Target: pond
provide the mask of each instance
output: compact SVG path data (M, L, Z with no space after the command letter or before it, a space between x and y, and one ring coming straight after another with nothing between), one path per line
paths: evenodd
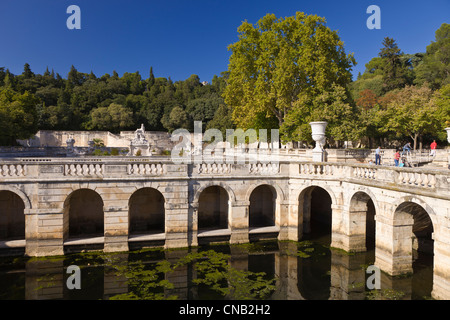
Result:
M414 263L414 274L407 276L393 278L381 272L381 290L369 290L366 284L371 274L366 272L368 266L374 264L374 249L364 253L350 254L329 247L329 239L318 238L299 242L283 242L268 240L239 245L216 244L188 249L170 250L152 248L122 253L107 254L100 252L87 252L47 258L4 257L0 259L0 300L31 300L46 299L69 300L99 300L122 299L129 300L160 299L197 300L248 299L275 300L348 300L393 299L416 300L430 299L432 287L432 257L420 254ZM77 280L66 269L72 265L79 266L80 276ZM80 289L69 289L67 284L79 280Z

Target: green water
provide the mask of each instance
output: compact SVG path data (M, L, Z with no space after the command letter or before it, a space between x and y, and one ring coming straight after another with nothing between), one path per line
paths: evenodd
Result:
M422 256L414 262L414 274L406 277L392 278L381 272L381 290L370 291L366 286L366 280L370 275L366 273L366 267L374 263L374 250L358 254L349 254L328 247L329 239L314 239L314 241L291 242L263 241L242 245L212 245L183 250L146 249L124 253L106 254L99 252L82 253L43 259L17 257L0 258L0 299L7 300L63 299L67 300L86 299L90 300L119 299L170 299L193 300L223 299L328 300L403 299L430 299L432 287L432 257ZM69 265L76 265L80 267L80 279L81 289L68 290L67 281L71 275L66 272Z

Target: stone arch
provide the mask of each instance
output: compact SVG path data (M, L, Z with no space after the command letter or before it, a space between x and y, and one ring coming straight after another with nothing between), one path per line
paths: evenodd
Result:
M416 257L420 257L425 258L426 264L434 264L433 258L434 252L434 242L431 234L434 229L433 220L434 212L424 201L413 196L403 196L390 206L387 207L392 209L386 211L386 216L381 216L377 221L377 233L376 264L391 275L399 275L413 272L413 263ZM428 238L421 235L417 235L417 226L428 226ZM428 251L429 254L423 254L423 251ZM423 247L423 244L428 245L428 248Z
M14 193L21 198L24 203L25 209L25 211L32 209L32 204L28 197L24 192L19 189L15 187L3 185L1 186L0 187L0 191L9 191Z
M128 204L129 230L129 234L137 234L157 232L165 232L165 198L161 191L155 188L149 187L142 187L133 192L129 199Z
M316 235L321 234L331 235L332 215L332 209L334 204L336 204L336 198L334 192L327 186L319 184L310 184L299 191L297 200L298 202L298 238L301 239L305 233L306 234L311 235L312 231L317 231L318 230L313 230L311 222L314 220L318 222L322 225L327 225L327 230L323 229L318 233L316 232ZM320 218L317 214L313 216L312 212L315 208L320 211ZM319 196L325 197L325 201L320 201L316 200ZM321 194L316 195L317 191Z
M227 191L228 196L230 204L230 205L236 202L236 197L234 191L226 184L222 182L209 182L204 185L203 185L195 192L192 203L194 204L194 206L198 205L199 198L201 194L206 188L216 186L221 187L225 190Z
M198 214L197 218L198 230L203 229L228 229L230 216L230 199L228 191L220 185L209 185L201 190L198 199Z
M362 187L358 186L356 189L349 193L347 197L344 201L344 202L347 206L350 205L351 202L356 193L365 193L372 201L374 205L375 209L376 212L380 212L380 206L376 196L375 195L371 189L366 187Z
M413 196L404 196L399 199L393 203L393 205L394 211L393 209L391 213L392 215L392 219L393 219L397 218L395 216L396 210L402 203L409 202L414 203L422 207L426 212L429 216L433 224L433 226L438 226L437 216L435 212L432 208L428 203L417 197Z
M278 200L281 202L285 200L285 194L281 188L276 183L272 184L270 183L258 183L260 184L255 183L251 185L250 185L247 191L245 198L246 201L250 201L250 197L254 190L255 189L260 186L263 185L267 185L271 187L275 190L277 200Z
M0 240L19 240L25 239L25 203L22 198L16 193L12 191L8 190L0 189Z
M100 194L94 190L89 188L78 188L80 189L73 190L66 198L64 202L63 217L63 221L64 239L71 238L80 238L104 235L104 203Z
M402 202L398 204L398 200L393 215L394 223L401 221L404 226L403 234L393 235L399 237L403 235L402 239L408 247L418 251L433 255L434 251L434 247L433 234L435 230L436 222L432 220L437 218L432 208L430 207L423 201L414 197L404 197ZM408 242L408 237L413 240Z
M278 207L280 202L278 198L279 194L274 186L267 184L261 184L253 188L248 199L249 203L249 228L270 226L274 226L276 223Z

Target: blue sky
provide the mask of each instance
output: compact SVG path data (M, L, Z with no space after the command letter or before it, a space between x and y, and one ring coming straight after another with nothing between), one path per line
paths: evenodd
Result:
M297 10L325 17L330 28L338 31L348 53L353 52L358 63L353 71L354 75L365 70L364 65L379 52L383 38L387 36L394 38L404 53L424 52L428 44L434 40L434 34L443 22L450 23L450 0L409 1L401 0L349 0L345 1L267 0L234 0L228 1L206 0L202 1L192 0L161 1L153 0L95 0L0 0L0 67L4 66L16 75L22 73L24 63L30 63L33 72L42 74L47 66L65 78L72 64L81 72L93 72L98 76L116 71L121 75L125 72L139 71L143 78L147 78L152 65L156 77L171 77L174 81L187 79L191 74L197 74L202 81L211 81L212 77L227 69L230 53L227 49L228 45L237 41L237 29L244 19L254 24L267 13L273 13L278 17L293 16ZM66 27L67 7L74 4L81 8L81 30L70 30ZM366 13L367 7L373 4L381 8L381 30L369 30L366 26L366 21L370 15Z

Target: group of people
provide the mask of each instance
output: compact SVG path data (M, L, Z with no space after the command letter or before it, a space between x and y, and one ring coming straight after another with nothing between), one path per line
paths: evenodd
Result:
M404 165L404 161L402 161L402 159L406 153L410 152L412 148L410 141L403 146L401 154L399 149L397 149L395 154L394 155L394 164L397 168L398 166L403 167ZM378 147L375 151L375 164L380 166L381 162L381 148L379 145ZM430 145L430 156L434 157L435 155L436 157L436 152L437 144L435 140L433 140L433 141Z

